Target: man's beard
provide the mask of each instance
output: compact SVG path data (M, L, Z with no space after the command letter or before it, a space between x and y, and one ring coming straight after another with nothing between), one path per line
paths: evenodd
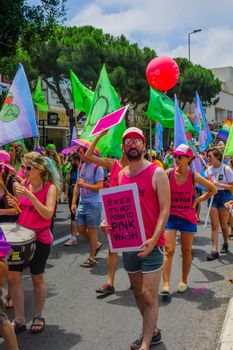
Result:
M137 149L129 149L127 152L125 149L125 153L127 157L129 162L136 161L140 160L142 158L143 152L144 151L140 151Z

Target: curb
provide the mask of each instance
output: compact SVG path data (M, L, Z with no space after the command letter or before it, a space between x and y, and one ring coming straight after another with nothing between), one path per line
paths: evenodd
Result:
M216 350L233 350L233 298L231 298L229 302L225 317L221 334L219 342L217 347Z

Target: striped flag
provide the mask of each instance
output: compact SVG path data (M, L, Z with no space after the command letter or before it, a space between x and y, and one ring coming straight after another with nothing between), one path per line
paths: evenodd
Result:
M222 127L219 131L216 137L223 140L223 141L227 141L227 139L229 135L232 124L232 122L230 118L231 117L227 117Z

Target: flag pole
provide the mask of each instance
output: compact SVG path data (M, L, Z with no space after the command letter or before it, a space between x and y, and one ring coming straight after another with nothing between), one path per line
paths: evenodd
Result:
M150 152L149 154L150 158L151 163L152 161L152 123L151 118L149 122L150 130Z
M215 196L212 196L210 202L207 214L205 221L204 228L206 229L210 213L210 212L212 205L214 197ZM222 170L223 164L224 166L223 159L222 157L222 163L221 161L220 169L219 173L217 173L214 180L216 181L218 178L218 177Z

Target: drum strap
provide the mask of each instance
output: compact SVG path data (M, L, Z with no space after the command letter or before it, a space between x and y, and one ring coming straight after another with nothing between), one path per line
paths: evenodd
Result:
M6 194L4 192L4 204L6 209L10 208L10 206L9 206L6 198ZM3 180L6 187L7 187L10 177L10 174L8 174L4 182L4 177Z

